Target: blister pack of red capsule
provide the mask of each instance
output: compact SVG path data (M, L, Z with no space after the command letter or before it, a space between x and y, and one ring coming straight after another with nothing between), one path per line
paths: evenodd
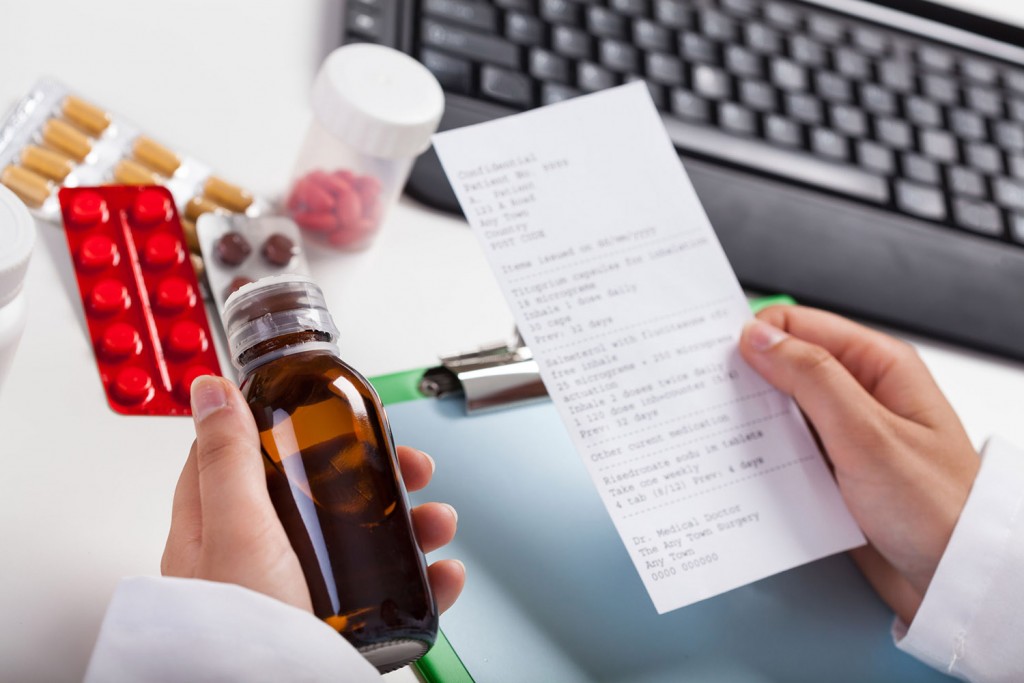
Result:
M66 236L101 379L111 408L124 415L190 415L189 392L192 381L201 374L221 374L197 280L189 261L185 238L171 193L163 187L107 186L91 188L64 188L58 193Z

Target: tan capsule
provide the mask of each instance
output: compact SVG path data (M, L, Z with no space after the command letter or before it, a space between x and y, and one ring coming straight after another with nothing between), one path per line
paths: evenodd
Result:
M138 136L133 145L133 154L136 159L160 174L168 177L172 177L181 164L181 160L173 151L145 136Z
M201 250L197 234L196 224L192 221L186 218L181 220L182 229L188 249L194 253L199 253Z
M200 282L202 281L205 269L204 263L201 257L195 253L190 253L190 260L197 278Z
M74 168L75 164L71 159L58 152L33 145L29 145L22 151L21 162L25 167L57 182L62 182Z
M65 117L74 124L94 136L100 135L110 124L111 118L109 113L75 96L70 95L65 98L62 110Z
M92 146L90 139L67 122L59 119L50 119L44 124L42 136L44 141L49 147L65 153L76 161L82 162L91 150Z
M51 186L48 180L42 176L21 166L8 165L0 176L0 183L6 186L16 194L29 206L38 207L42 205L49 196L51 191Z
M253 197L249 192L214 176L210 176L205 183L204 192L206 196L229 210L240 213L245 211L253 202Z
M186 205L184 211L185 217L192 221L197 221L199 216L205 213L216 211L220 208L218 204L203 196L195 196Z
M153 185L158 183L156 174L155 174L137 162L130 159L123 159L115 166L114 173L114 178L118 183L126 185Z

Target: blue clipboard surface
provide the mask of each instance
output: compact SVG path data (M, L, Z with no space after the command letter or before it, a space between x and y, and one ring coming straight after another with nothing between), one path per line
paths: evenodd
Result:
M462 558L469 572L465 592L440 625L473 678L480 683L578 682L654 683L686 681L745 683L820 681L860 683L901 681L909 683L952 680L894 648L890 634L892 615L845 556L831 557L662 616L656 613L551 402L468 417L458 400L415 400L387 407L396 440L430 452L438 465L432 485L414 501L440 500L452 503L460 513L458 538L438 555Z

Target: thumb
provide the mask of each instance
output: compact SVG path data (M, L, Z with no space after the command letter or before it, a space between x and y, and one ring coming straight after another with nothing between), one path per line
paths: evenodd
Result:
M201 376L191 385L191 402L196 431L196 457L204 539L229 538L248 528L268 512L273 512L267 488L256 426L251 413L238 389L226 379L212 376Z
M833 355L822 347L799 339L764 321L755 319L745 326L740 341L740 351L745 360L774 387L793 397L826 443L832 438L871 434L877 430L877 416L881 411L881 406Z

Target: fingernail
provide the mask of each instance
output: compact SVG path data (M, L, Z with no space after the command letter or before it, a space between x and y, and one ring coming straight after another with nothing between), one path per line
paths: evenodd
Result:
M191 399L192 411L194 418L197 423L201 422L211 414L227 405L227 394L220 379L211 375L204 375L194 380L191 386Z
M444 506L448 508L457 523L458 520L458 514L455 508L451 505L446 503L442 503Z
M789 336L786 332L772 325L760 320L755 319L746 324L744 334L747 338L749 346L756 351L765 351L770 349L782 341Z
M432 476L436 469L436 464L433 458L428 454L424 452L420 451L428 460L431 468Z
M466 569L465 565L461 560L452 558L454 559L452 561L456 562L462 569L464 576L466 573Z

